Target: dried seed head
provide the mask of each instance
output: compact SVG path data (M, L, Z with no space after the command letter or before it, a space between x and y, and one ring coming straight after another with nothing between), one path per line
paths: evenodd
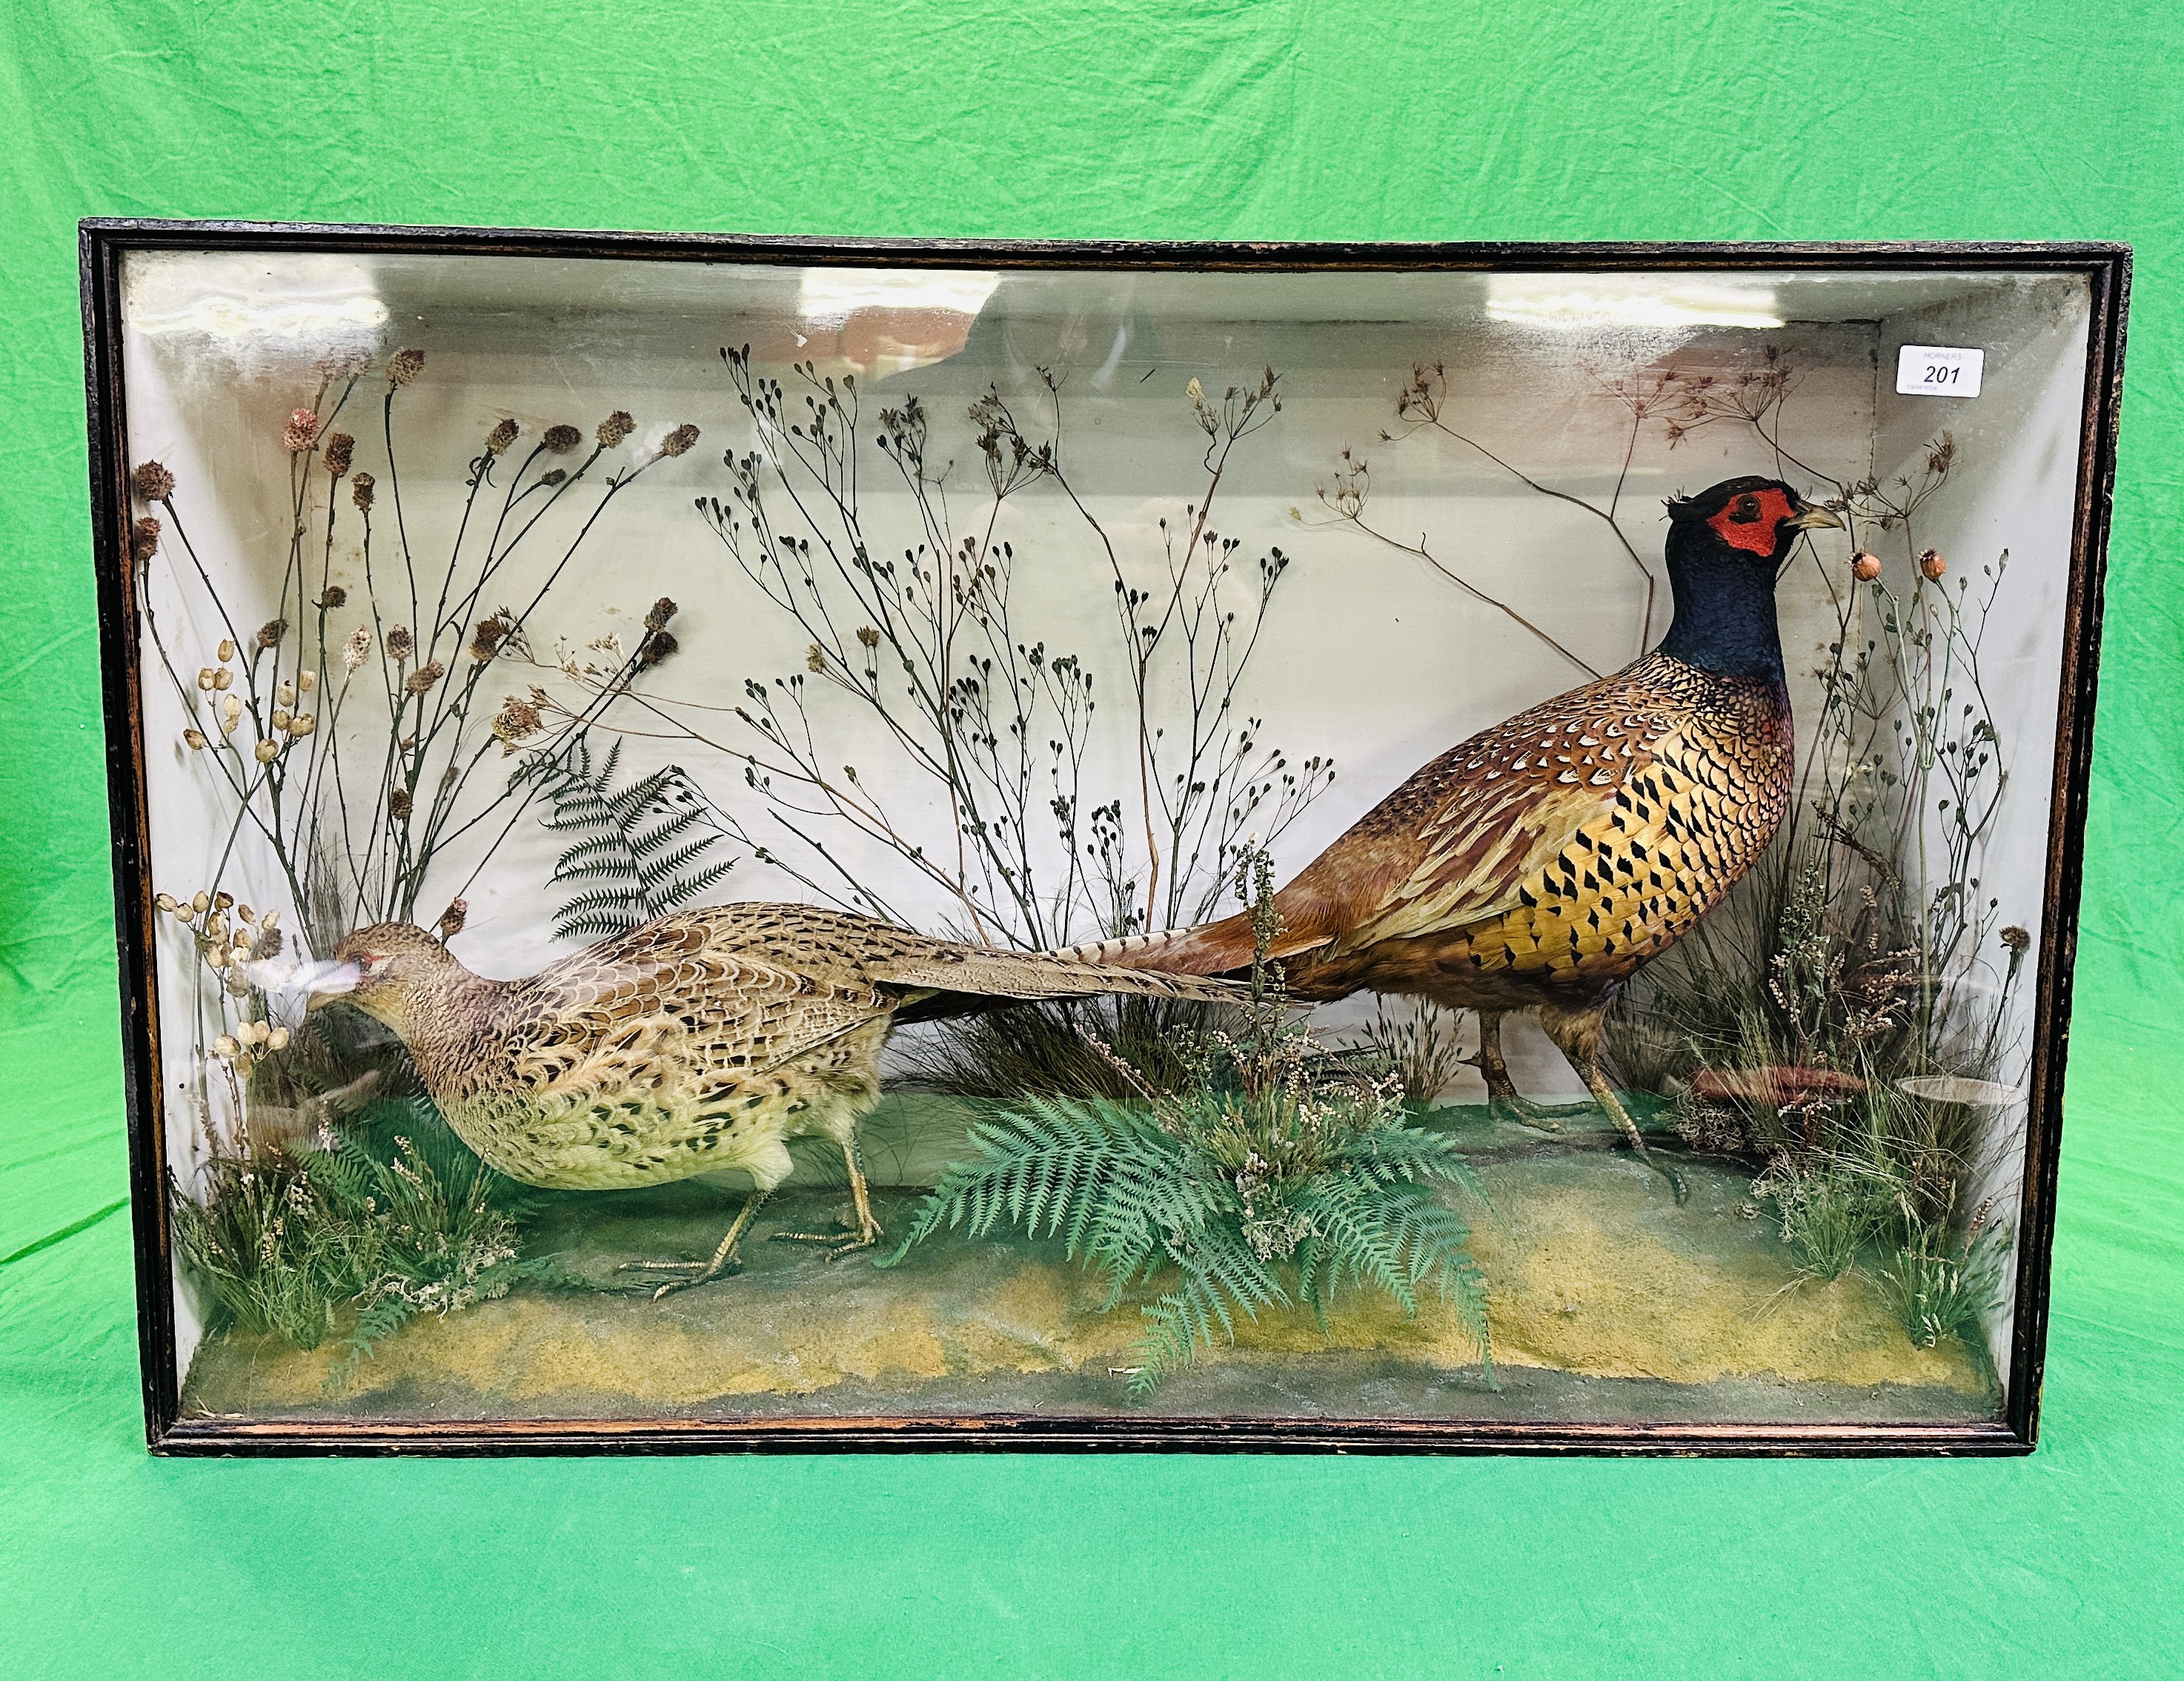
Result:
M228 948L223 944L214 946L205 953L205 959L209 965L216 970L226 968L229 964L230 958Z
M242 968L231 966L226 971L224 984L226 990L232 996L238 997L247 997L252 987L249 978ZM237 1073L246 1078L256 1064L247 1053L237 1063Z
M276 647L288 628L286 619L276 618L269 621L259 628L255 636L256 645L261 649L269 650Z
M223 891L214 894L212 902L215 908L223 912L234 908L236 902L233 896Z
M388 656L398 662L406 662L415 652L415 646L414 634L405 625L398 624L390 627L386 634L386 651Z
M502 706L493 720L491 727L493 734L503 742L504 752L513 752L516 744L536 734L542 728L543 719L539 706L532 701L513 695L505 697Z
M2002 928L1999 935L2001 943L2013 952L2022 952L2029 947L2031 937L2026 930L2020 926L2010 925Z
M687 453L697 442L700 435L699 429L694 425L684 423L669 433L660 444L660 451L663 456L676 457Z
M332 477L337 480L348 473L352 464L354 440L352 435L339 431L326 434L323 452L324 463Z
M1882 564L1879 557L1867 551L1860 550L1852 556L1852 570L1854 578L1862 582L1870 582L1879 578L1882 570Z
M131 552L133 559L140 564L151 559L158 551L162 531L161 522L154 517L144 516L135 521L131 535Z
M214 667L200 668L197 679L198 685L202 691L211 692L215 689L216 673Z
M1936 550L1930 548L1921 552L1918 560L1919 567L1924 577L1930 580L1938 581L1947 571L1945 558Z
M276 927L278 923L278 912L275 909L268 909L261 913L256 919L259 926L264 929L271 930Z
M443 941L460 933L466 922L468 907L466 898L458 897L449 903L438 920L437 926L439 935Z
M230 693L223 695L219 710L224 718L231 722L240 718L242 707L241 696Z
M209 894L203 891L199 891L192 896L191 904L193 913L201 914L208 908L211 902Z
M131 483L136 495L148 502L164 502L170 497L176 487L176 481L172 473L158 461L148 461L139 465L131 474Z
M410 673L404 682L404 690L414 695L423 695L431 690L444 674L445 667L441 662L433 662Z
M397 352L388 360L387 371L390 388L399 388L411 383L421 372L425 361L424 352L415 349L404 349Z
M352 673L359 668L368 656L371 644L372 634L370 626L359 625L352 633L343 650L342 658L345 669Z
M880 640L880 634L874 626L860 627L856 634L858 641L867 649L876 649Z
M368 513L373 505L376 481L370 473L359 472L354 477L352 495L354 504L359 511Z
M541 484L548 487L557 486L565 481L568 476L565 469L554 468L540 476L539 481Z
M496 455L503 453L515 439L519 433L519 427L516 422L511 418L504 418L488 433L485 441L485 447L488 452Z
M504 609L479 620L475 625L469 651L473 661L482 663L494 658L513 630L512 615Z
M217 645L216 654L217 657L220 662L224 662L233 659L237 646L232 639L225 638Z
M238 1041L231 1036L224 1034L215 1037L212 1047L215 1053L223 1058L231 1060L241 1054L242 1047Z
M282 435L283 446L292 453L300 453L309 450L316 440L320 425L320 417L312 410L298 408L292 411Z
M276 692L276 703L279 706L286 708L293 706L297 698L296 686L292 680L281 682Z
M278 956L285 947L285 936L279 930L269 930L263 936L259 943L259 951L262 957L269 960Z
M198 730L194 728L187 728L183 733L183 739L187 746L192 751L201 751L207 746L207 738Z
M649 632L640 644L636 657L638 668L651 668L677 652L680 642L671 632L662 629Z
M275 1026L269 1030L265 1041L269 1049L277 1052L287 1048L290 1037L289 1029L282 1026Z
M292 715L286 707L276 706L270 714L271 725L277 730L286 731L292 721Z
M162 892L156 896L154 902L157 908L162 912L175 913L179 908L179 902L172 895Z
M315 731L316 720L315 712L305 712L296 714L287 729L292 736L299 738L312 734Z
M407 788L397 787L390 791L387 801L388 814L391 818L398 821L405 820L410 816L413 807L412 796Z
M806 657L807 670L814 673L821 673L826 671L827 663L825 651L818 643L813 642L808 645Z
M345 606L348 597L345 587L338 584L330 584L316 605L323 609L330 611L338 610Z
M316 673L309 668L298 671L296 679L296 684L299 694L308 694L316 686Z
M224 666L214 669L213 686L215 690L226 692L232 684L234 673Z
M645 616L644 623L648 629L656 631L664 629L679 610L677 603L670 598L663 597L656 600Z
M576 449L582 443L582 434L576 427L566 424L557 424L546 430L541 440L543 447L553 454L564 455Z
M600 423L596 431L599 444L603 450L614 448L632 433L635 428L633 419L627 411L616 410Z
M270 764L279 753L279 745L270 738L259 740L254 750L254 756L259 762Z

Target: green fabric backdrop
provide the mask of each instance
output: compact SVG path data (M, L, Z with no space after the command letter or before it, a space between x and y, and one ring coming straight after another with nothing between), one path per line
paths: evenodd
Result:
M2184 670L2179 338L2184 338L2184 27L2163 0L1669 0L1652 7L1401 0L997 0L597 4L341 0L320 5L11 0L0 20L5 234L0 281L0 1673L27 1676L2067 1675L2177 1674L2183 1205L2179 1169L2180 754L2170 707ZM939 235L1400 238L2127 237L2138 250L2042 1448L2022 1461L1785 1463L964 1456L474 1463L161 1463L143 1454L136 1386L83 450L74 222L92 214Z

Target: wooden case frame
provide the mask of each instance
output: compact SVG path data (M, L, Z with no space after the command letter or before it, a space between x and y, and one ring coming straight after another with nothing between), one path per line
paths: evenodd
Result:
M2081 888L2105 561L2114 472L2131 250L2113 243L1239 243L919 240L94 219L80 226L92 522L98 585L142 1392L149 1448L176 1455L462 1455L889 1449L1196 1450L1795 1455L2026 1454L2035 1446L2047 1337L2058 1153ZM1919 1424L1553 1423L1179 1417L1059 1420L1021 1416L715 1421L240 1421L181 1417L168 1173L159 1081L143 728L121 358L120 275L125 253L174 249L306 253L389 253L1013 270L1060 267L1220 271L1830 270L2046 271L2084 276L2091 302L2043 893L2046 924L2034 994L2031 1083L2004 1416L1995 1422Z

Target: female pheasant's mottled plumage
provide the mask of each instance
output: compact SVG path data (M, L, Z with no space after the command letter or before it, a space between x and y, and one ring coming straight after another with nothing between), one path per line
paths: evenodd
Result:
M992 1001L1072 997L1112 992L1217 1000L1236 996L1228 983L1095 965L1056 956L984 949L927 937L872 919L813 906L740 903L670 915L590 947L526 979L504 982L472 975L425 930L393 923L347 935L333 953L359 977L347 1000L385 1022L403 1039L430 1094L455 1133L491 1167L529 1185L581 1191L627 1188L732 1169L749 1172L756 1188L705 1277L724 1265L759 1201L789 1175L788 1137L817 1131L835 1139L850 1166L861 1248L878 1237L854 1143L855 1124L880 1097L878 1058L896 1016L949 1014Z
M1328 1001L1362 990L1417 996L1482 1014L1480 1064L1494 1101L1539 1118L1515 1093L1500 1055L1500 1014L1530 1008L1635 1144L1637 1131L1596 1067L1601 1022L1616 991L1644 963L1693 928L1762 855L1790 807L1794 740L1773 603L1776 569L1800 530L1840 522L1775 481L1741 477L1673 505L1668 556L1677 616L1661 646L1621 671L1555 697L1471 738L1427 765L1364 816L1275 897L1280 931L1273 947L1295 997ZM1203 926L1071 949L1078 958L1206 975L1239 970L1251 959L1250 919L1240 916Z

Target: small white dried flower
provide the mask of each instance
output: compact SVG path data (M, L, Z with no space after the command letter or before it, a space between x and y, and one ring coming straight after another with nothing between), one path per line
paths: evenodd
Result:
M261 913L256 919L259 927L269 931L278 927L278 911L274 909L268 909Z
M254 749L254 756L259 763L270 764L277 756L280 751L279 744L271 739L263 739L259 741Z
M290 1040L289 1030L285 1027L273 1027L267 1036L266 1042L270 1049L277 1052L286 1048Z
M297 737L307 736L315 732L316 722L315 714L311 712L304 712L296 715L287 727L290 734Z
M342 656L345 668L352 673L359 668L368 656L373 635L369 626L359 625L352 634L343 649Z
M214 1038L212 1047L216 1054L226 1059L231 1060L241 1054L242 1047L237 1039L231 1036L224 1034Z
M224 638L219 644L216 651L218 659L224 663L232 659L237 651L237 645L232 639Z
M293 679L282 681L276 692L276 704L282 707L292 708L297 701L297 689Z
M156 908L162 912L173 913L179 908L178 902L172 895L163 892L157 895L154 901Z
M215 673L213 667L200 668L197 679L198 685L202 691L212 692L215 686Z
M309 668L298 672L296 679L297 687L299 693L308 694L316 685L316 673Z
M233 672L224 667L214 669L213 686L216 691L227 691L233 683Z
M270 715L270 721L273 728L277 730L287 731L292 721L292 713L284 706L276 706Z
M193 751L202 751L207 745L207 739L202 732L193 728L187 728L183 733L183 740Z
M206 953L206 959L209 964L216 970L227 967L229 960L228 948L224 945L215 945Z
M208 908L211 902L209 894L202 890L194 895L191 902L193 913L201 914Z

